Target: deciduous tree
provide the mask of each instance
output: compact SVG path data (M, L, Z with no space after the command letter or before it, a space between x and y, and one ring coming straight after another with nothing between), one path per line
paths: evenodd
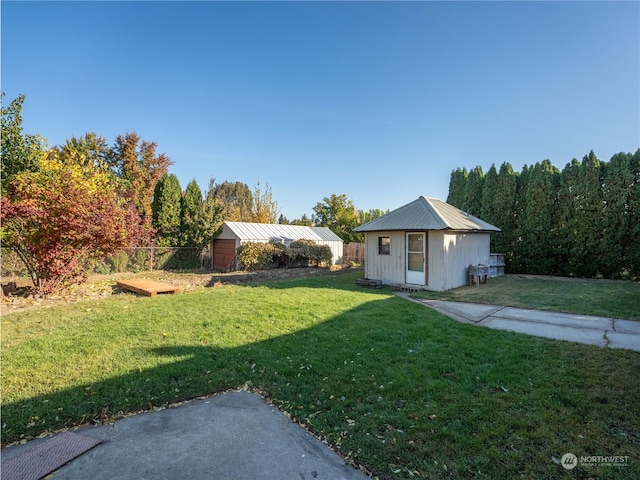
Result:
M326 226L339 236L346 243L363 241L363 235L352 231L358 224L358 214L352 200L347 198L346 194L337 195L333 194L329 197L324 197L322 202L318 202L314 208L314 223L319 226Z
M54 151L49 157L41 161L36 172L24 171L15 175L7 196L3 196L1 209L3 245L15 251L25 263L37 291L45 295L56 291L65 285L81 281L86 277L85 268L87 260L105 256L129 246L136 233L137 212L127 206L127 199L120 195L110 176L104 172L89 176L76 165L66 165L59 159L58 152Z
M22 120L22 109L25 98L22 94L10 102L8 106L4 107L4 93L2 93L1 124L0 140L1 144L0 160L1 182L1 194L5 194L15 175L24 171L37 171L40 161L47 155L47 148L45 140L40 135L27 134L23 133Z
M228 221L247 222L251 222L253 217L253 194L247 185L241 182L230 182L226 181L220 184L216 184L214 179L211 179L209 187L209 195L216 199L224 209L224 219Z
M266 183L264 192L261 191L259 179L254 188L252 196L253 199L251 221L257 223L264 223L271 224L276 223L278 212L278 205L273 199L270 187Z
M152 202L154 189L157 183L167 171L169 166L174 163L165 153L157 154L156 150L157 146L156 142L149 142L142 140L135 132L118 136L109 154L109 164L115 173L129 183L132 196L142 216L150 221L152 217Z

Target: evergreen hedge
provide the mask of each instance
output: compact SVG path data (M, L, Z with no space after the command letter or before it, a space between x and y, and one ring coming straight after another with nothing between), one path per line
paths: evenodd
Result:
M609 162L600 161L592 151L580 162L574 158L561 171L546 160L530 167L525 165L519 174L505 161L498 172L493 164L486 175L479 166L470 171L458 168L451 173L447 202L502 229L500 233L492 234L491 251L506 254L507 272L519 273L587 277L640 278L640 148L634 154L622 152L614 155Z

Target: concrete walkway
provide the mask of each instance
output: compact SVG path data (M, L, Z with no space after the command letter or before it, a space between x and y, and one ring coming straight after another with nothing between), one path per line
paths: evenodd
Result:
M399 296L426 305L460 322L543 337L613 348L620 348L640 351L640 322L620 319L572 314L490 305L410 298L408 292L395 292Z
M318 480L364 480L369 477L345 462L343 458L257 395L246 391L235 391L190 402L177 407L130 416L107 425L75 429L75 433L101 440L99 444L45 478L53 480L152 480L206 480L213 479L236 480L271 480L275 479ZM51 436L2 449L2 462L36 447L42 442L52 441ZM28 471L16 478L31 478Z

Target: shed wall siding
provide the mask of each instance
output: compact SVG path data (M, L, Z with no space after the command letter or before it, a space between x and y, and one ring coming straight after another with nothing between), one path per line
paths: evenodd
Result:
M428 231L427 235L428 269L428 282L426 289L436 291L443 291L466 285L467 281L467 269L469 264L488 264L490 255L490 235L486 233L474 233L439 231ZM392 285L400 285L405 283L405 254L406 243L404 231L378 231L365 233L365 277L372 279L381 280L383 284ZM378 255L378 237L391 237L390 255Z
M467 284L467 273L469 264L489 264L490 254L490 233L476 233L448 232L443 234L443 249L446 259L442 277L443 281L439 290L440 291L459 287Z
M367 232L365 235L365 277L372 279L381 280L383 284L391 285L404 283L405 277L405 236L404 232L382 232ZM390 255L382 255L378 254L378 238L381 237L390 237Z
M444 247L444 231L429 231L427 236L428 242L428 277L429 281L427 286L427 290L442 291L445 282L443 275L446 265Z

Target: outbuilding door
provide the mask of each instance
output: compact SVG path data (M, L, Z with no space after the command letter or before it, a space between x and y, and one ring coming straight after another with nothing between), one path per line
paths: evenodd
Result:
M406 232L406 284L424 285L426 282L426 232Z
M213 269L219 271L226 272L234 267L235 251L235 239L215 239L213 243Z

